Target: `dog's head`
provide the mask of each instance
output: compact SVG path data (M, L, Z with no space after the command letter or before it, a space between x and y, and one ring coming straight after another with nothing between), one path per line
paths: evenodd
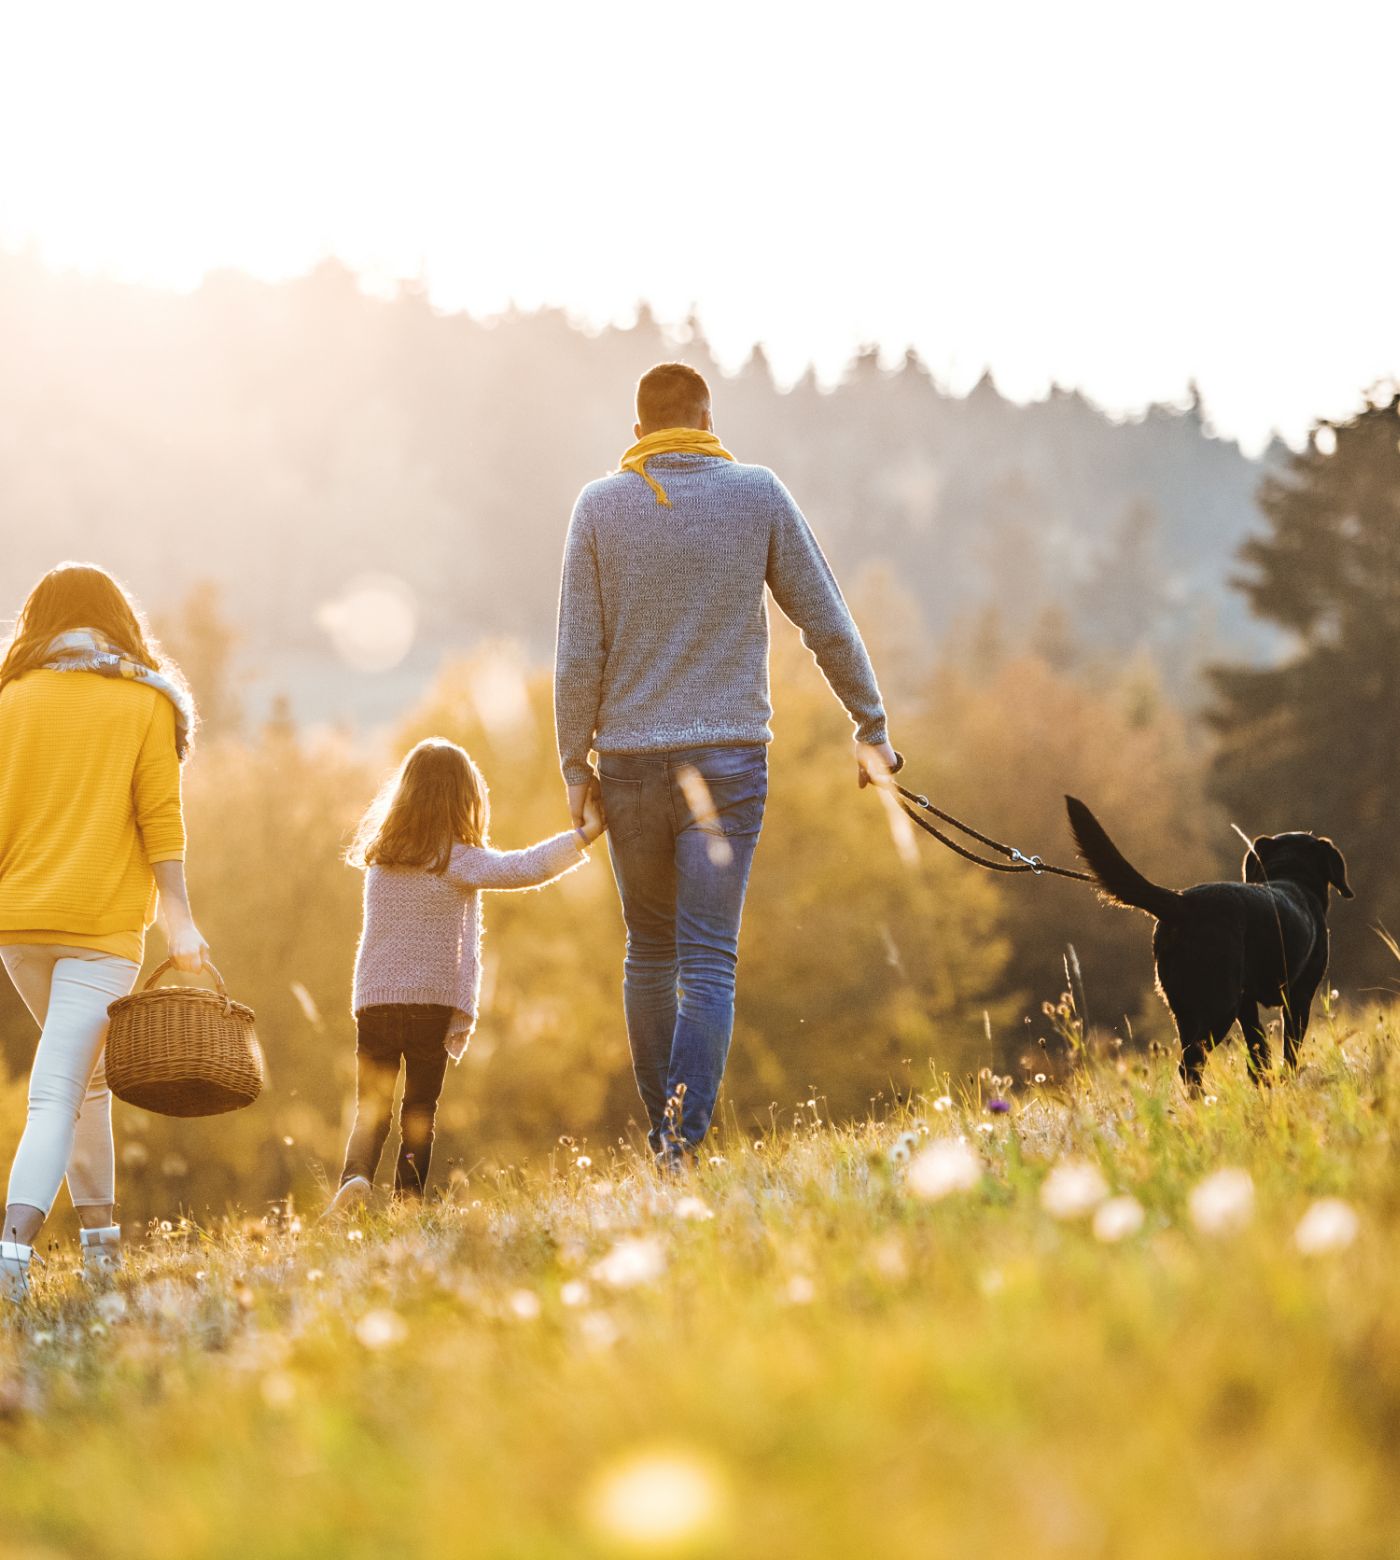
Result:
M1291 881L1310 888L1326 903L1329 885L1345 898L1353 898L1353 892L1348 882L1346 862L1341 852L1330 839L1303 832L1292 832L1271 836L1259 836L1243 860L1243 880L1252 883Z

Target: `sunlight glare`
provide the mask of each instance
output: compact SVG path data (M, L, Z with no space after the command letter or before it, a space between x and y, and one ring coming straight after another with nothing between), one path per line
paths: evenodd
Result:
M315 623L327 634L340 657L353 669L368 673L388 672L402 663L411 650L417 633L418 611L416 597L407 584L396 576L385 574L365 574L351 581L338 597L322 604L314 614Z

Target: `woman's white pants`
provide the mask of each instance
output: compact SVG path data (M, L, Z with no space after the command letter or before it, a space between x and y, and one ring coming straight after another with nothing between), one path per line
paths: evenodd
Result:
M131 992L139 969L130 959L53 945L9 945L0 949L6 972L42 1030L31 1071L26 1125L10 1171L7 1202L35 1207L48 1215L66 1173L74 1206L106 1206L115 1200L115 1174L110 1095L102 1065L109 1003Z

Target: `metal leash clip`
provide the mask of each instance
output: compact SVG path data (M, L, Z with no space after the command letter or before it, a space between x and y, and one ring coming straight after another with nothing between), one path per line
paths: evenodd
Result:
M1045 868L1042 858L1037 855L1027 856L1018 849L1012 846L1010 854L1012 861L1027 866L1037 875L1043 875Z

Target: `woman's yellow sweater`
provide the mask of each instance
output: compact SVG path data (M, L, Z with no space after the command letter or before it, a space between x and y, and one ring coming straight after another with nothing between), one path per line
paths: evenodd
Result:
M173 706L161 692L146 685L85 672L38 669L24 675L0 689L0 944L52 943L102 951L141 962L145 930L156 914L153 863L184 859L185 841Z

